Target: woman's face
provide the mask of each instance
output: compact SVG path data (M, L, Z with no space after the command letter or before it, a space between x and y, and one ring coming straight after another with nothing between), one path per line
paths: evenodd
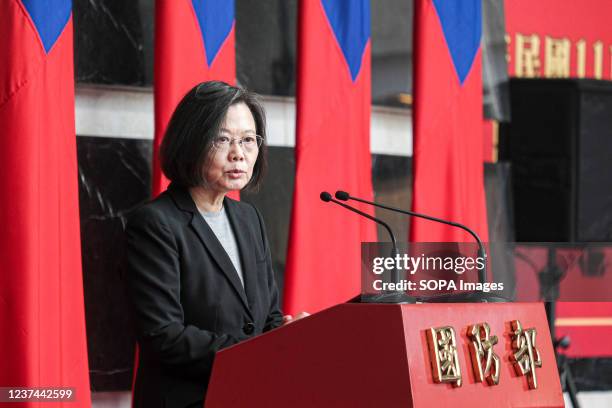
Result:
M247 136L255 137L256 133L256 126L254 118L250 110L246 104L242 102L230 106L220 129L218 137L227 137L233 142L224 148L217 148L213 146L206 164L203 170L203 175L206 182L206 187L216 192L224 194L230 191L243 189L251 178L256 160L258 156L258 148L248 151L237 141Z

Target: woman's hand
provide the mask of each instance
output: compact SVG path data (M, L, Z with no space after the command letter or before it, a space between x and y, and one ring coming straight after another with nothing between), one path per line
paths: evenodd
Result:
M283 318L283 325L285 325L298 320L305 317L310 316L310 314L308 312L302 311L294 317L291 315L284 315Z

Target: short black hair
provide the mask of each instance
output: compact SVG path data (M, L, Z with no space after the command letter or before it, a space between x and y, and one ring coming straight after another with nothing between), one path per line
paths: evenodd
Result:
M163 173L169 180L186 188L202 185L206 182L202 176L202 169L209 158L213 147L213 140L218 134L230 106L239 103L245 103L250 110L254 118L256 126L256 133L262 137L264 141L258 153L251 179L244 189L249 190L258 190L267 167L267 158L265 112L256 94L238 86L233 86L221 81L207 81L199 84L192 88L182 99L175 110L170 120L160 147L160 162Z

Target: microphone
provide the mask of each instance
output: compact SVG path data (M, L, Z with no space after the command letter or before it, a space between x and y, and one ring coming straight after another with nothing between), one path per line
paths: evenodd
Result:
M398 253L396 239L391 229L388 224L378 218L372 216L342 202L335 200L329 192L324 191L320 193L320 199L325 202L332 202L373 221L383 226L388 232L392 242L392 246L391 257L395 257ZM375 302L392 303L414 303L414 299L401 292L395 291L381 295L371 300ZM392 272L392 280L397 283L399 280L399 271L395 268Z
M486 269L487 255L483 244L478 235L470 228L462 224L438 218L424 214L418 213L412 211L404 210L370 201L355 197L344 191L337 191L335 197L339 200L344 201L353 200L391 211L413 216L448 225L462 229L470 234L476 241L478 245L478 256L483 258L484 262L483 267L478 270L478 277L479 283L485 284L486 280Z

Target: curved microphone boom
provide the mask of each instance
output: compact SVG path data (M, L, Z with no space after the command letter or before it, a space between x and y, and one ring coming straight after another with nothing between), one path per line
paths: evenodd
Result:
M484 284L486 281L486 271L487 255L483 244L478 235L473 230L466 226L458 223L411 211L404 210L378 203L369 201L356 197L351 196L350 194L344 191L337 191L334 196L339 200L344 201L353 200L391 211L392 211L433 221L456 227L464 230L474 237L478 245L478 256L482 257L484 261L484 265L483 268L479 268L478 275L479 282Z

